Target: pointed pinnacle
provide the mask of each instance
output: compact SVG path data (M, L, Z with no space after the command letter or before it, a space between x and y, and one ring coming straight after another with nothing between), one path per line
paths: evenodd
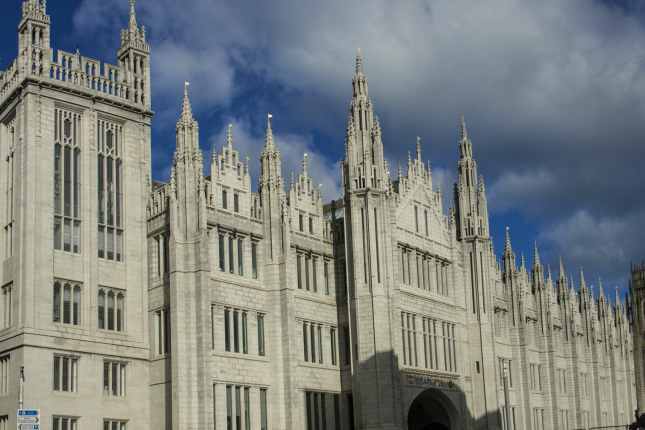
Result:
M506 225L505 234L505 243L504 252L507 253L512 253L512 249L510 231L510 227Z
M535 267L539 267L541 264L537 243L535 240L534 245L534 265Z
M182 119L192 120L193 118L191 106L188 89L190 84L188 81L185 81L184 86L184 93L182 111Z
M361 48L357 48L356 62L355 71L357 75L362 74L363 74L363 59L362 55Z
M136 8L136 0L130 0L129 3L130 3L129 20L129 30L134 33L137 29Z
M562 257L560 255L559 260L559 279L563 279L566 277L565 274L564 266Z
M581 266L580 271L580 284L581 288L584 287L586 288L586 284L584 274L583 268Z
M231 150L232 150L233 144L233 137L232 132L233 128L233 124L228 124L227 128L226 141L227 147Z
M271 113L267 113L267 124L265 142L265 148L269 149L273 149L274 147L273 135L272 130L272 117L273 117Z
M308 176L308 157L309 159L308 153L304 153L302 164L302 166L303 176L306 177Z
M460 136L461 140L467 139L468 138L468 134L466 124L464 115L462 113L460 120Z
M417 135L416 148L417 156L417 160L420 162L422 162L421 153L421 138L418 136Z

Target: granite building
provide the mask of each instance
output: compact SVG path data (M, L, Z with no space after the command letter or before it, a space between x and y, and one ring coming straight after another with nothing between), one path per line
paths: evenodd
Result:
M168 182L152 182L150 49L144 28L137 23L134 0L115 65L52 48L45 0L23 0L17 59L0 76L1 247L0 342L0 430L15 426L15 413L21 394L26 407L40 408L43 430L215 429L219 430L482 429L570 429L629 423L636 405L634 358L630 322L620 296L610 301L601 284L595 294L581 271L574 281L561 263L556 275L542 264L536 245L532 263L516 262L508 229L503 254L498 257L492 247L485 184L478 172L471 139L462 117L457 142L459 158L453 208L445 210L418 141L404 171L390 172L360 53L356 59L346 130L341 199L324 204L304 153L301 171L288 183L283 176L280 147L273 134L273 117L268 116L259 178L251 178L248 157L237 150L231 126L225 141L204 161L187 85L176 129L176 147Z
M638 417L645 416L645 262L632 266L631 274L630 295L630 311L633 324L633 338L634 363L636 386L636 397L637 403L636 414Z

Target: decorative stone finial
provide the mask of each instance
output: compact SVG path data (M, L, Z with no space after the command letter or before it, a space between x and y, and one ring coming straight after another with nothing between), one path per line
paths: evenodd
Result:
M304 153L302 165L303 172L303 176L306 177L308 176L308 157L309 159L308 153Z
M417 138L416 145L417 159L417 160L421 162L422 161L421 156L421 139L418 135Z
M460 134L461 140L467 139L468 138L468 134L466 124L464 115L462 113L460 120Z
M228 146L229 150L232 150L233 142L233 137L232 132L233 126L232 124L228 124L227 129L226 140L227 148Z
M130 16L129 25L129 31L133 33L137 31L138 25L137 27L136 10L136 0L129 0L130 5L129 18Z
M360 46L357 50L356 61L356 74L363 74L363 59L362 54Z
M182 117L181 115L182 120L192 120L193 118L191 105L189 97L189 91L188 91L190 83L186 80L184 83L184 92L182 112Z
M272 119L273 115L269 112L267 115L267 124L265 142L265 148L269 149L273 149L274 147L272 128Z
M506 225L505 232L505 243L504 252L507 253L512 253L512 249L510 231L510 227Z

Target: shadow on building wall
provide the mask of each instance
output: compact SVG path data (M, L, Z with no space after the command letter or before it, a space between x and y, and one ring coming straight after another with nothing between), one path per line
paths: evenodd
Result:
M398 354L391 350L376 355L360 363L357 375L353 379L355 389L352 396L355 403L354 409L357 413L354 429L359 430L365 425L360 421L372 412L360 410L367 404L378 404L376 412L382 422L387 423L391 411L393 426L405 430L499 430L503 429L501 411L497 405L482 414L474 414L466 399L472 397L464 392L464 385L469 383L464 376L455 376L447 372L428 370L402 369L399 365ZM423 351L417 351L418 367L424 367L425 356ZM513 430L525 430L518 416ZM381 399L373 400L373 396L378 392L383 393ZM360 385L366 386L370 389L366 393ZM343 391L351 390L348 385ZM388 399L387 392L391 393Z

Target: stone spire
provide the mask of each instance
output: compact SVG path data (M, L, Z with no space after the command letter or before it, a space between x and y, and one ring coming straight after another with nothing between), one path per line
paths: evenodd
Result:
M535 240L534 245L534 267L540 267L541 265L541 263L537 243Z
M417 136L416 145L416 160L422 163L421 146L421 137Z
M460 139L461 141L466 140L468 139L468 135L467 128L465 120L465 116L462 114L460 118Z
M190 83L186 80L184 83L184 94L183 98L182 111L180 121L187 123L194 121L189 94L189 87Z
M136 0L130 0L129 21L129 31L132 35L133 34L138 31L138 27L136 15Z
M356 75L361 75L364 73L363 70L363 59L361 49L362 48L358 48L357 50L355 71Z
M469 137L464 117L460 117L458 179L454 189L457 214L457 238L462 241L477 238L489 239L489 221L486 192L478 173L476 161L473 157L472 143Z
M343 181L346 191L351 191L369 188L376 191L387 192L390 182L386 170L381 129L379 122L368 94L367 78L364 72L363 59L361 52L357 53L355 73L352 80L352 98L350 103L348 125L346 140L346 157L343 163Z
M261 163L260 180L260 191L265 185L269 187L265 191L269 189L282 189L281 155L275 144L272 128L272 113L267 113L267 123L265 135L265 144L260 159Z
M272 129L272 114L268 112L267 117L267 123L265 137L265 143L264 150L267 151L273 151L275 148L274 143L274 139Z
M228 123L226 137L226 143L227 147L231 152L233 148L233 134L232 136L233 125Z
M505 232L505 239L504 254L506 255L513 254L510 232L510 227L506 225Z

